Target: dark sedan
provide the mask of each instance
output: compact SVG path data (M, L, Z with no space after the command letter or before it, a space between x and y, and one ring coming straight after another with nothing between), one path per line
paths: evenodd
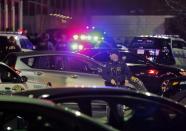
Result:
M161 87L163 82L164 81L168 79L173 78L178 76L182 76L182 74L185 74L183 70L174 67L162 65L157 64L150 61L139 56L128 51L124 51L120 50L119 52L122 59L126 61L127 65L129 66L132 73L132 75L140 79L147 89L149 91L153 93L160 94L162 93ZM78 52L88 56L89 56L100 62L105 63L109 61L109 55L112 50L113 52L113 49L86 49Z
M168 131L182 130L186 129L185 125L186 117L186 108L183 106L175 102L152 94L148 92L131 91L129 89L111 88L66 88L55 88L51 89L44 89L19 93L14 95L19 95L44 99L50 100L57 103L79 111L93 117L103 123L107 124L107 123L121 130L132 131L163 131L170 130Z
M70 110L71 109L63 108L55 104L52 102L41 100L32 99L24 97L12 96L0 96L0 128L1 131L88 131L114 131L115 129L106 126L94 121L90 118L86 116L79 112Z

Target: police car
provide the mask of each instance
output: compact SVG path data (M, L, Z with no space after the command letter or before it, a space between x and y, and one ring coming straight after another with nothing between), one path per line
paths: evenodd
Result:
M22 76L22 77L18 75L15 71L5 64L1 62L0 63L0 94L6 94L10 93L11 94L12 92L16 92L26 90L30 90L38 88L42 88L46 87L45 85L38 83L30 81L27 81L27 78L24 76Z
M8 39L12 36L15 38L16 42L16 44L20 47L22 51L32 51L34 47L33 45L27 37L18 32L0 32L0 41L1 45L4 44L6 45L8 43Z
M98 68L102 68L102 65L89 57L75 53L67 52L56 52L48 51L40 52L34 51L36 52L27 52L13 53L8 55L4 62L9 65L12 61L16 62L14 64L16 70L19 70L21 75L27 76L28 80L54 87L78 87L93 86L91 87L100 86L105 86L104 81L100 75L98 75Z
M143 56L148 59L159 64L163 64L168 65L179 67L186 69L186 41L185 41L181 38L178 37L180 36L166 35L152 35L154 36L148 35L143 35L134 38L129 46L129 50L139 55Z
M117 50L120 55L129 67L133 76L135 76L133 80L134 81L140 85L140 88L144 87L149 91L153 93L160 94L161 92L161 87L165 80L179 76L186 76L186 71L180 68L174 67L171 66L158 64L150 61L149 60L142 57L129 51L120 50L116 49L100 48L98 49L85 49L78 52L80 53L89 56L102 63L106 63L110 60L109 55L110 57L110 52L115 51Z

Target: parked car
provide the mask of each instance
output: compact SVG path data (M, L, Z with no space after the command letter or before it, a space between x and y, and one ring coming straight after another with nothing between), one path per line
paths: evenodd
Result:
M20 75L28 76L28 80L30 80L47 85L54 87L60 87L65 86L63 87L92 86L104 86L104 81L100 75L98 73L98 69L104 68L102 64L89 57L80 54L67 52L53 52L49 51L47 52L29 52L13 53L7 56L7 57L4 61L4 62L9 65L13 60L15 69L21 71Z
M19 70L21 72L20 75L28 76L28 80L39 83L44 84L47 86L54 87L74 87L83 86L81 87L88 86L104 86L105 82L101 75L102 73L103 68L105 68L104 65L89 57L78 53L64 52L52 52L46 51L48 52L29 52L13 53L7 56L7 58L3 61L10 66L15 67L15 70ZM129 88L133 88L137 87L138 90L145 90L146 92L146 87L145 89L142 82L142 85L141 85L137 83L138 79L134 77L132 77L132 78L127 85Z
M94 121L90 118L77 111L73 111L69 109L59 106L51 102L42 100L37 100L23 97L9 96L0 96L0 104L1 130L6 131L14 131L18 130L29 131L62 131L60 130L69 131L88 131L86 130L93 131L116 131L115 129L111 128Z
M129 50L130 50L137 54L147 58L153 62L161 64L174 66L186 69L186 41L181 38L178 37L180 36L162 35L152 35L154 36L148 35L141 35L143 36L138 36L133 39L129 46Z
M40 88L44 88L47 86L42 84L34 82L33 82L29 80L30 81L27 81L27 77L23 76L22 77L17 74L13 69L9 67L5 64L1 62L0 63L0 92L1 96L3 94L11 94L12 92L16 92L26 90L36 89Z
M144 85L147 90L153 93L160 94L162 93L161 87L163 82L164 81L170 78L175 78L173 77L181 76L185 75L185 71L179 68L163 65L157 64L152 62L147 59L146 59L128 51L124 51L120 50L121 51L118 51L123 60L126 62L130 69L133 76L135 76L141 84L139 85ZM111 51L115 50L116 49L85 49L79 52L80 53L89 56L100 62L104 63L109 62L110 58L109 57Z
M146 92L132 91L128 89L114 88L103 88L98 88L56 88L46 89L27 91L14 94L14 95L27 96L32 98L36 98L49 100L72 109L77 110L88 115L101 122L105 124L108 124L120 130L133 131L163 131L167 130L171 131L180 130L186 130L185 124L186 116L186 107L178 103L168 99Z

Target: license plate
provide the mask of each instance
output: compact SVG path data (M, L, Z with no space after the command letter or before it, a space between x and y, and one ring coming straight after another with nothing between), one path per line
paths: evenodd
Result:
M145 52L146 51L142 49L138 49L137 52L137 54L144 54Z

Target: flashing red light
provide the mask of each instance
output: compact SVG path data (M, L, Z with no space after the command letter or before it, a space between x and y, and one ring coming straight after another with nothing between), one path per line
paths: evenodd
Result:
M151 69L146 72L150 75L156 75L160 72L159 71L155 69Z

